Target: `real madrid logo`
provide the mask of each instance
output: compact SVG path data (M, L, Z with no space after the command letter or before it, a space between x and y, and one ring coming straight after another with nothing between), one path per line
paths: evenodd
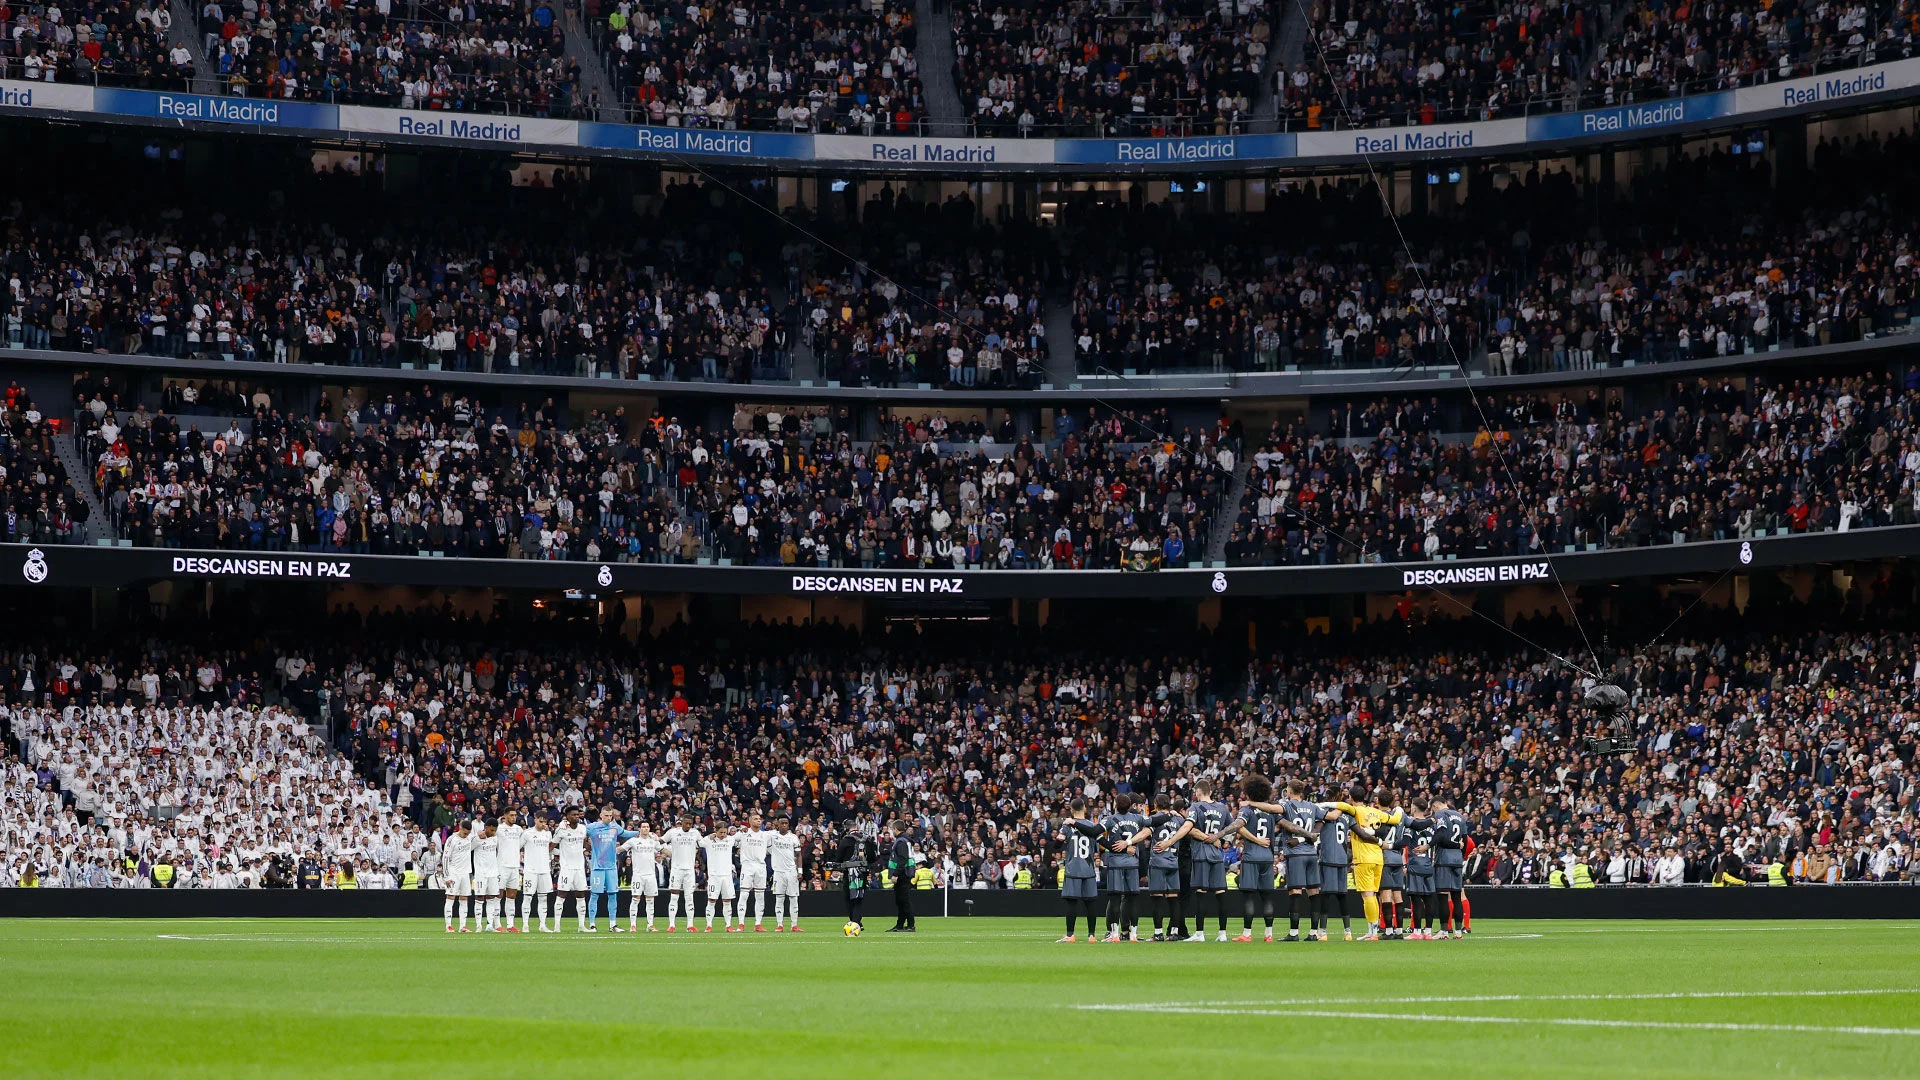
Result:
M1750 542L1742 542L1738 553L1738 557L1741 564L1746 565L1752 562L1754 555L1752 546Z
M1217 593L1224 593L1228 588L1228 580L1224 572L1216 572L1213 576L1211 583L1212 590Z
M22 569L23 575L28 582L36 584L44 582L49 575L49 568L43 552L36 548L30 550Z
M599 586L603 587L607 587L611 585L613 581L613 575L610 566L604 564L599 567L596 579Z

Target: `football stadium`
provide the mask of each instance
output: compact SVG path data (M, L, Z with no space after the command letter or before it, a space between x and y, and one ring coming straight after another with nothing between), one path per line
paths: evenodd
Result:
M1341 0L733 0L405 0L0 0L0 886L1 1056L7 1076L575 1075L1092 1076L1201 1069L1437 1076L1920 1076L1920 762L1920 9L1912 1L1511 4Z

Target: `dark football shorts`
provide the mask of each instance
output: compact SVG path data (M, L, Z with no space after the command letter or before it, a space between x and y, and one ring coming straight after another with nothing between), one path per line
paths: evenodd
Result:
M1291 854L1287 856L1286 873L1286 881L1289 889L1304 889L1317 888L1320 881L1320 863L1317 855L1297 855Z
M1098 883L1095 877L1079 877L1069 876L1064 879L1062 891L1063 899L1095 899L1098 895Z
M1344 894L1348 891L1347 886L1348 866L1322 864L1320 870L1320 890L1322 894Z
M1178 893L1181 889L1179 868L1175 867L1158 868L1150 866L1148 870L1148 891L1155 893Z
M1105 888L1108 892L1119 893L1138 893L1140 877L1138 868L1125 868L1107 867L1105 879Z
M1433 876L1428 874L1418 874L1409 872L1406 877L1407 884L1405 890L1410 895L1433 895L1435 891L1435 881Z
M1444 891L1458 891L1463 889L1463 867L1455 866L1435 865L1434 885L1437 890Z
M1199 890L1225 890L1225 865L1219 862L1201 862L1197 861L1190 864L1189 876L1192 888Z
M1243 891L1272 891L1275 884L1275 869L1272 861L1248 861L1242 860L1238 883L1239 889Z
M1406 889L1405 880L1405 869L1404 865L1390 863L1383 866L1380 886L1381 890L1402 890Z

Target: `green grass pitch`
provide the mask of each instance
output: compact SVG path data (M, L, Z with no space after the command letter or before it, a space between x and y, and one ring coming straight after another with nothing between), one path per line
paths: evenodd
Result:
M1486 1077L1920 1076L1920 923L1598 923L1481 921L1467 941L1385 943L1055 945L1061 924L1047 920L925 920L919 934L842 936L837 920L813 920L806 935L578 935L568 919L563 935L444 935L436 921L16 921L0 924L0 968L7 985L0 1020L0 1071L9 1076L701 1076L873 1076L1244 1078Z

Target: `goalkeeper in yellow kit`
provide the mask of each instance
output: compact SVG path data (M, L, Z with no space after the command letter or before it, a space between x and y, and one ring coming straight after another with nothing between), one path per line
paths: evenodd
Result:
M1389 811L1373 805L1368 801L1368 790L1363 782L1354 782L1349 789L1349 801L1326 804L1353 818L1356 826L1351 839L1352 859L1352 874L1356 888L1361 894L1369 929L1363 940L1379 940L1381 931L1381 923L1379 898L1384 858L1378 839L1382 824L1399 823L1402 819L1402 810L1397 807Z

